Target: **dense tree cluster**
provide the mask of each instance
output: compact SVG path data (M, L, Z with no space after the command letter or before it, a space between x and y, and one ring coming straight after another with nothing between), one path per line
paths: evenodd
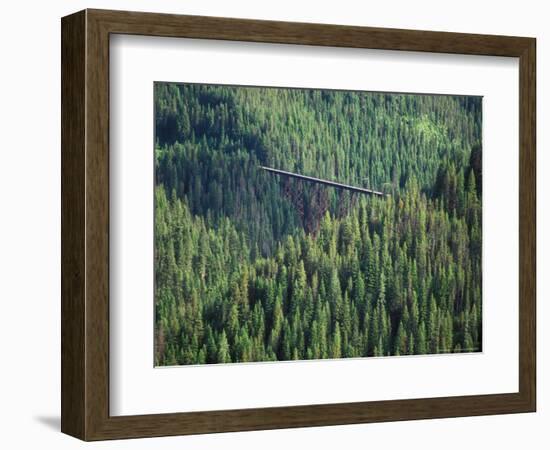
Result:
M164 365L396 355L473 351L481 350L481 99L476 97L382 94L335 91L232 87L160 83L155 84L156 133L155 162L155 364ZM388 197L359 196L343 215L340 207L346 199L344 192L327 187L328 206L315 231L308 230L294 205L284 193L281 179L260 169L263 165L386 191ZM315 211L317 198L309 187L302 192L307 211Z

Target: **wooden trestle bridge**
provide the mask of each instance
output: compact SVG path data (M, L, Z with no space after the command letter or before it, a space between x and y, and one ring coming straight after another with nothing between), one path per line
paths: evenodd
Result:
M294 205L306 231L315 233L318 231L321 220L329 206L327 190L321 188L324 186L335 188L343 191L344 196L338 201L338 216L344 216L352 208L355 203L357 198L356 194L364 194L385 197L385 193L371 189L365 188L309 176L264 166L260 166L260 168L272 174L280 176L283 182L284 196ZM310 183L313 186L308 195L309 203L304 205L305 190L302 182Z

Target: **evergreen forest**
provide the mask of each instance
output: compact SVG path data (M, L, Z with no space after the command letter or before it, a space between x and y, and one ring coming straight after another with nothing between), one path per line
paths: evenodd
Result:
M154 85L155 119L155 366L429 354L482 351L482 169L481 164L482 98L473 96L430 95L165 83ZM365 194L270 173L263 166L382 192L380 196Z

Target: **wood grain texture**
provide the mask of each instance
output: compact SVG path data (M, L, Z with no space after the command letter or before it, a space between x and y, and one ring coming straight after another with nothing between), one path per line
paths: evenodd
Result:
M84 313L85 251L84 239L85 231L84 185L85 147L85 12L80 12L63 19L61 56L62 60L62 121L61 138L62 148L61 171L61 224L62 236L61 281L62 299L61 350L62 356L61 379L62 386L61 431L81 438L84 432L85 390L84 380L86 374L84 356L85 349L84 332L86 322Z
M519 193L519 304L519 366L520 372L519 376L520 392L531 406L533 411L536 409L536 42L533 38L526 47L520 58L520 95L519 116L520 120L519 165L519 178L520 182Z
M111 439L359 423L535 411L536 403L536 356L535 303L536 299L535 158L535 39L527 38L264 21L113 11L87 10L62 19L62 360L62 431L85 440ZM519 57L520 63L520 206L520 237L519 392L491 395L452 397L202 412L113 417L109 416L109 36L113 33L342 47Z
M530 38L456 33L349 26L240 19L117 11L88 10L89 17L99 20L113 33L242 41L341 47L467 54L473 55L520 56Z

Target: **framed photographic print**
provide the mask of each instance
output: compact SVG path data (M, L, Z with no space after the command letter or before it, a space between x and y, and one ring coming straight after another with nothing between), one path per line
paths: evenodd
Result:
M62 18L62 431L85 440L93 440L449 417L536 411L535 257L535 39L528 38L95 10L87 10Z

